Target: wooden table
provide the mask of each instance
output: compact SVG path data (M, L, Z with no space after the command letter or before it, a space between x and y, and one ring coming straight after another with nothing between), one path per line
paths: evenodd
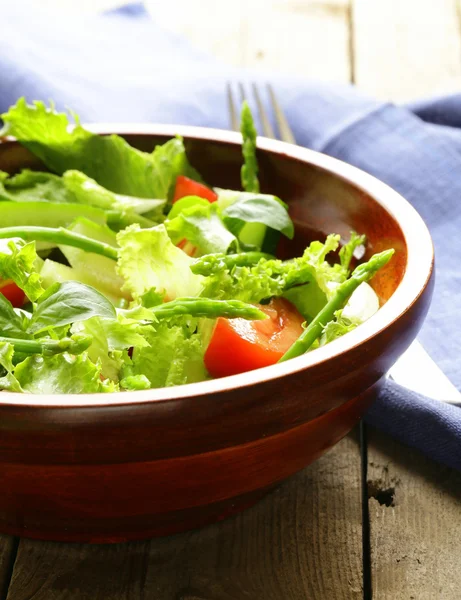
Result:
M255 507L219 525L169 538L112 546L54 544L0 536L0 600L277 600L450 600L461 599L461 475L431 461L370 428L361 437L357 429L320 460L283 484ZM175 25L189 37L230 62L275 68L314 78L355 83L364 90L382 98L399 101L425 95L455 91L461 86L460 2L453 0L278 0L234 0L232 12L227 1L200 0L206 19L192 25L189 18L177 19ZM82 11L112 4L111 0L84 0ZM75 9L75 2L59 0L59 8ZM42 4L58 7L58 0L43 0ZM228 16L238 11L238 28ZM207 10L206 3L220 6L220 11Z

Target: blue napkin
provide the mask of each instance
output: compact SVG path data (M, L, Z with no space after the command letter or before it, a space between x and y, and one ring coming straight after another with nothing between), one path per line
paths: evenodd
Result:
M29 99L53 99L59 108L70 107L76 110L84 121L176 123L229 128L224 87L228 79L252 79L273 82L299 144L329 154L359 167L391 185L412 203L429 225L436 249L437 279L433 303L420 336L422 344L455 385L461 389L461 301L461 95L418 102L408 107L397 106L367 97L351 86L318 84L267 73L244 71L225 66L189 45L185 40L158 27L140 5L133 5L96 17L66 19L37 12L32 5L18 1L2 8L2 35L0 39L0 113L24 94ZM405 443L418 448L434 459L461 470L461 409L431 400L388 382L366 417L367 421Z

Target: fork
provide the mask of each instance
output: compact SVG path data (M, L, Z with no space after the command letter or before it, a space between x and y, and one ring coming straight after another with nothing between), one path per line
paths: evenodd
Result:
M410 390L436 400L451 404L461 405L461 394L431 358L416 339L390 370L387 375L397 383ZM279 135L278 139L266 110L257 84L253 82L251 87L257 108L264 136L269 138L276 139L296 145L296 140L271 84L266 85ZM230 81L227 85L227 94L231 127L234 131L239 131L239 118ZM243 82L237 84L241 102L247 99Z

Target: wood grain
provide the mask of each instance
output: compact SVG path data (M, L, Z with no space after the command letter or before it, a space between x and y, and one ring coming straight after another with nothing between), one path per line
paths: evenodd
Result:
M461 40L456 0L353 0L353 29L355 56L355 81L361 89L381 98L397 101L413 100L419 97L458 91L461 79Z
M245 65L251 67L261 67L294 75L301 78L325 81L349 82L351 77L349 49L349 0L252 0L247 2L244 26L242 30L242 41L244 46L243 59Z
M285 598L292 600L358 600L362 598L361 583L362 577L359 449L356 436L345 438L326 455L310 467L289 480L254 507L234 518L195 532L150 541L109 546L96 546L69 544L55 544L21 540L7 600L49 600L53 598L61 600L132 600L152 598L156 600L278 600Z
M349 39L349 0L236 0L232 2L211 0L200 0L200 11L207 18L197 18L197 4L188 0L171 0L167 4L153 0L146 3L154 18L164 26L186 36L192 43L225 62L238 66L261 67L306 78L344 82L350 80Z
M6 597L13 564L17 547L17 540L11 536L0 535L0 600L4 600Z
M461 474L427 459L417 452L401 445L373 429L368 430L368 482L371 537L372 579L375 600L458 600L460 596L461 580L459 561L461 554Z

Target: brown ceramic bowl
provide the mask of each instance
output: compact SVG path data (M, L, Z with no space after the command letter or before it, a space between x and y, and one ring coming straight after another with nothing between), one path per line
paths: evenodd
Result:
M261 138L259 152L262 187L287 201L296 224L296 237L283 251L300 254L308 242L335 231L347 239L351 228L368 236L367 255L393 246L397 253L372 282L384 305L367 323L327 346L290 361L232 377L173 388L106 395L68 396L39 396L2 393L0 403L0 531L25 537L71 541L110 542L168 534L220 520L252 504L274 485L311 463L348 433L372 401L372 388L414 339L427 312L432 290L433 250L430 235L421 218L401 196L381 182L355 168L319 153ZM98 131L117 131L138 149L149 150L178 132L185 136L189 157L209 183L222 187L239 187L240 141L238 134L208 129L157 126L99 127ZM0 143L0 169L13 172L22 167L40 168L39 162L15 142Z

